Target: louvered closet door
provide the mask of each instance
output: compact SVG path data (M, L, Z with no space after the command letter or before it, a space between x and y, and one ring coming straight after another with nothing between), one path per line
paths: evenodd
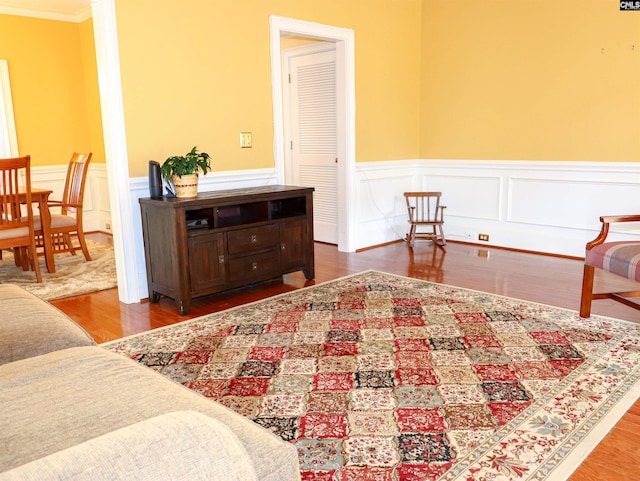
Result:
M290 65L291 80L292 138L293 183L300 186L315 187L314 198L314 237L316 241L338 244L337 175L337 130L336 67L335 50L321 53L292 58Z

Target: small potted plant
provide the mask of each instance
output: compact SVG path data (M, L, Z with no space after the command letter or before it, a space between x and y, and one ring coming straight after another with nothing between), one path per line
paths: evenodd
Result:
M210 163L211 157L206 152L197 152L197 147L193 146L192 150L183 156L173 156L166 159L161 166L161 170L162 176L169 184L173 185L176 197L197 197L198 175L199 171L202 171L204 175L212 169Z

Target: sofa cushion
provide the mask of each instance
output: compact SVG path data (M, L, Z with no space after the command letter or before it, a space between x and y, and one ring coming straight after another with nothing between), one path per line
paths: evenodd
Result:
M252 463L240 441L225 425L206 415L191 411L180 411L155 417L109 433L18 467L0 474L0 481L87 481L92 480L135 481L253 481L257 479Z
M228 426L240 440L254 464L259 481L280 481L300 479L296 448L255 423L219 404L200 395L125 357L95 346L72 348L18 361L0 366L0 447L0 471L7 470L107 433L168 412L183 410L194 410L210 416Z
M0 284L0 365L10 362L70 347L95 345L94 340L78 325L71 320L63 313L50 304L18 286L7 284Z

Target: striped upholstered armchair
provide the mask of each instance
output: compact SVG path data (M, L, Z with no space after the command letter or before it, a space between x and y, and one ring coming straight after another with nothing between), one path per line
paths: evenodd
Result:
M622 216L604 216L599 218L602 223L601 230L597 238L586 244L586 251L580 308L580 317L590 317L592 300L599 299L612 299L636 309L640 309L640 305L628 298L640 296L640 291L593 293L595 267L635 281L640 282L640 241L605 242L608 234L610 224L624 222L640 222L640 215L624 215Z

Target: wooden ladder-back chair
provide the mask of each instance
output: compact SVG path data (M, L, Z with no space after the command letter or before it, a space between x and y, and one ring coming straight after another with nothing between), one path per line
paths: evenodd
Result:
M446 206L440 205L441 192L405 192L404 195L406 202L408 212L410 228L409 232L406 237L409 246L413 247L415 239L419 238L431 240L441 247L446 244L443 228L444 220L443 213ZM426 232L418 232L418 228L427 228Z
M0 249L13 249L16 261L21 258L23 270L28 270L28 264L35 271L37 282L43 282L37 256L36 248L33 211L31 195L30 156L0 159ZM22 204L27 213L26 217L22 212ZM24 177L24 186L20 181Z
M83 154L74 152L69 162L66 177L62 201L50 200L48 204L50 208L60 208L60 213L51 213L51 225L50 229L54 253L70 252L72 255L76 255L76 251L81 249L87 262L91 259L84 236L83 225L83 203L85 184L88 168L93 153ZM38 247L43 247L41 226L39 217L36 217L36 234L38 238ZM71 235L77 236L80 247L74 246Z
M640 222L640 215L624 215L620 216L604 216L599 218L602 224L601 230L597 238L587 244L584 269L580 307L580 317L590 317L592 300L603 299L612 299L635 309L640 309L640 304L628 299L640 296L640 290L619 292L593 293L595 268L600 269L634 281L640 282L640 241L628 241L606 242L609 231L610 224L625 222Z

